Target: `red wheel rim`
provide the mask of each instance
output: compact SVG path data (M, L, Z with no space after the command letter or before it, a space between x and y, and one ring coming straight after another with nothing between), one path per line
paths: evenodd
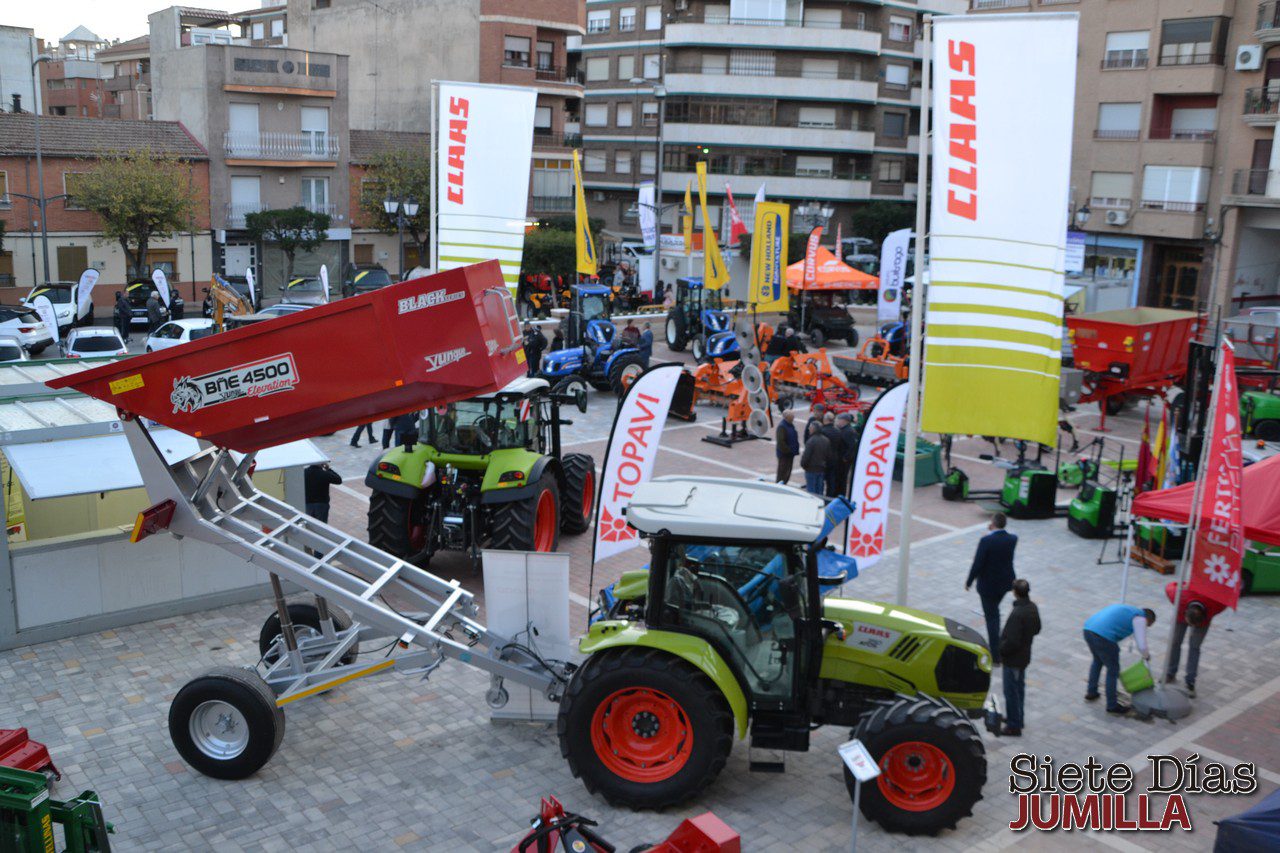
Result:
M594 472L588 471L584 478L582 497L582 511L584 520L589 522L592 514L594 499Z
M879 761L882 772L877 781L880 792L894 807L913 812L928 811L941 805L951 796L955 786L955 771L952 762L943 750L926 742L910 741L892 746Z
M414 501L410 507L407 521L409 546L412 555L420 552L426 547L426 536L427 530L424 520L420 517L421 501Z
M535 512L534 545L534 551L549 552L554 549L556 520L555 503L554 498L550 490L543 490L539 496Z
M684 767L692 753L693 733L687 716L678 702L662 692L646 688L629 688L617 691L600 703L591 720L591 742L597 756L606 769L625 780L646 783L660 782L673 776Z

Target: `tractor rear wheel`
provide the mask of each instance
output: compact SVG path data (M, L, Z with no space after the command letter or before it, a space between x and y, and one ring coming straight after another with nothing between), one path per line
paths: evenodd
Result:
M812 343L815 347L821 347L825 344L827 337L824 328L817 326L811 328L809 335Z
M667 344L672 351L683 352L688 342L687 332L683 316L677 312L668 313L665 329Z
M732 715L721 691L703 673L664 651L631 647L594 654L574 675L560 704L557 727L561 751L575 777L581 778L588 791L602 794L611 804L636 809L659 809L687 800L709 786L722 770L732 747Z
M321 619L318 607L314 604L298 602L287 605L288 613L298 639L305 637L318 637L322 635ZM268 665L275 661L275 657L267 658L268 653L281 633L279 614L274 609L261 628L258 642L260 655ZM342 631L351 627L352 623L351 617L341 609L329 604L330 615L336 631ZM345 665L356 662L359 646L357 640L340 660L340 664Z
M172 742L183 759L194 769L208 777L231 780L247 778L264 766L278 748L285 730L285 718L266 682L254 670L232 667L219 667L210 670L186 684L178 692L170 706L168 724Z
M959 820L969 815L982 794L988 771L982 739L970 721L951 705L935 697L919 695L884 702L862 717L852 736L861 740L882 771L879 777L862 791L861 808L864 816L879 823L886 831L933 835L944 829L954 829ZM854 792L855 780L846 767L845 777L851 798Z
M557 549L560 524L560 498L554 475L546 472L539 480L530 496L521 500L492 505L490 509L490 547L503 550L553 552Z
M574 453L562 456L562 465L564 473L565 487L561 502L561 519L560 523L562 532L570 534L579 534L587 530L592 520L595 500L595 461L590 455Z
M1280 420L1267 419L1255 422L1253 426L1253 433L1255 438L1269 442L1276 441L1280 441Z
M367 527L370 545L398 557L415 562L430 557L428 531L420 504L425 498L421 495L413 499L393 495L383 492L374 491L370 497Z
M629 387L645 370L645 359L637 353L618 356L609 370L609 387L619 397L623 396Z

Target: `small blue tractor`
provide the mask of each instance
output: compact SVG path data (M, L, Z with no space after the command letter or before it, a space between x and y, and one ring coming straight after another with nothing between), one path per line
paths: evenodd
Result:
M610 318L610 288L598 285L576 285L571 288L571 311L561 330L562 347L551 351L544 357L540 375L551 383L555 394L574 394L591 386L601 390L611 390L620 395L647 366L647 359L642 356L638 348L624 344Z
M698 363L713 359L732 360L740 357L739 346L730 315L725 311L719 291L706 289L701 278L679 278L676 283L675 305L669 310L666 322L666 337L668 345L674 351L684 351L687 346Z

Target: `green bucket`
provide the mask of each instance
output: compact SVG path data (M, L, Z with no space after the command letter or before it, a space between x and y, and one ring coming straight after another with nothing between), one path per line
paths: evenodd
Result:
M1154 681L1144 659L1138 661L1121 671L1119 675L1119 679L1126 691L1131 695L1154 687Z

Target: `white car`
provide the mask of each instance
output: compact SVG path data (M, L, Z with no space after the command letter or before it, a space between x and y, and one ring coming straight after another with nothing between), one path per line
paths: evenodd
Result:
M85 326L72 329L61 346L64 357L71 358L118 356L128 356L127 346L114 328Z
M49 299L54 311L61 334L72 326L76 318L78 283L58 281L36 286L20 303L25 307L34 309L34 300L42 295ZM91 305L83 322L91 325L93 318L93 308Z
M212 335L216 332L213 319L201 318L170 321L163 324L145 340L145 352L153 352L169 348Z
M30 354L36 355L55 342L55 333L48 328L35 311L25 306L0 306L0 335L7 335L16 337Z
M16 362L30 360L21 342L16 336L10 335L0 336L0 363Z

